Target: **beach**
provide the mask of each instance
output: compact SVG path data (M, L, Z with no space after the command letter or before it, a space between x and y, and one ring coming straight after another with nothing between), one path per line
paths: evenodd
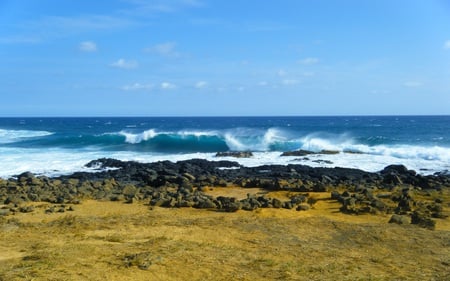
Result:
M0 0L0 203L0 281L133 280L215 281L330 280L411 280L450 281L450 1L316 1L298 0L268 1L154 0L64 1L46 0L32 1Z
M0 220L1 235L0 278L6 280L274 280L448 280L450 228L449 213L449 177L445 175L423 176L401 166L391 166L378 173L371 173L359 170L338 168L313 168L302 165L245 167L230 161L187 160L175 163L167 161L146 164L108 159L99 159L89 164L99 170L95 173L80 173L52 178L25 173L15 178L0 181L0 189L3 202Z

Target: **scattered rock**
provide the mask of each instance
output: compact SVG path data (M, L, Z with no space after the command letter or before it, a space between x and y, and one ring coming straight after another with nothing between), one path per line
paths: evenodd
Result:
M244 167L234 161L209 161L202 159L194 159L176 162L164 161L152 163L142 163L103 158L89 162L87 166L98 169L95 173L79 172L71 175L52 178L37 176L30 173L23 173L9 180L0 179L0 201L8 206L0 211L0 215L12 214L18 212L31 212L32 208L24 207L29 201L56 204L47 209L46 213L69 211L70 207L62 207L61 204L74 204L84 199L108 200L129 203L145 200L149 205L172 208L189 207L211 209L228 212L243 210L251 211L260 208L281 208L303 210L315 203L309 196L297 194L286 201L260 196L249 196L241 201L234 198L209 196L204 193L214 187L240 186L247 188L260 188L270 191L311 192L331 192L331 198L342 204L340 211L347 213L357 214L370 213L382 213L409 216L413 214L415 224L431 228L434 222L433 218L445 219L448 214L444 210L449 205L442 197L435 198L437 193L450 186L450 175L445 173L423 176L400 165L391 165L376 174L355 169L341 168L314 168L303 165L265 165L257 167ZM284 152L283 156L303 156L313 154L335 154L340 152L323 150L319 152L303 150ZM251 152L218 152L216 157L252 157ZM416 199L416 193L422 194L427 193L425 202Z
M128 254L123 257L123 261L126 267L130 267L135 266L142 270L147 270L152 264L152 257L150 253L148 252L143 252L139 253L133 254Z
M411 224L417 224L418 226L432 230L436 229L435 228L436 222L433 220L431 218L429 214L423 213L418 211L414 211L411 216Z

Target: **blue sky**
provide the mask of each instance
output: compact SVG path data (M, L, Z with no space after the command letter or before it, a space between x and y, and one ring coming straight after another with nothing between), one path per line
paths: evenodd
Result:
M450 114L450 1L416 0L341 1L307 0L248 1L224 0L76 0L0 0L0 98L0 116L166 116L295 115Z

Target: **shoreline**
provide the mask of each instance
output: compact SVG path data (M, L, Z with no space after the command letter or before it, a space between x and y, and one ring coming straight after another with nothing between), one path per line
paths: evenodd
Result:
M309 197L309 192L321 192L329 194L329 199L337 201L341 204L340 212L351 214L391 214L396 223L406 223L408 216L412 223L434 230L436 219L444 219L448 217L446 194L450 188L450 174L437 174L424 176L401 165L391 165L376 173L347 168L316 168L303 165L267 165L255 167L245 167L236 162L224 160L212 161L201 159L194 159L175 162L165 161L150 163L142 163L105 158L89 162L86 166L98 171L94 173L84 172L76 172L71 175L50 178L26 172L7 180L0 179L0 192L1 214L6 215L28 211L20 205L30 202L47 202L55 204L76 204L87 199L132 203L136 201L145 202L151 206L159 207L178 208L189 207L227 212L242 210L252 211L261 208L274 208L295 209L299 211L310 210L316 199ZM270 192L288 192L292 194L282 200L268 196ZM237 197L227 193L227 188L239 189L246 197ZM220 187L224 192L219 196L209 191ZM260 193L246 194L246 190L258 188Z
M401 166L390 166L376 174L359 170L339 168L315 168L299 165L271 165L249 168L230 161L209 161L197 159L174 163L167 161L146 164L108 159L99 159L88 164L99 169L115 168L95 173L79 173L55 178L37 177L30 173L20 174L17 179L0 180L0 280L49 280L56 277L69 280L244 280L357 280L367 279L386 280L399 279L446 280L449 276L448 242L450 238L449 204L450 200L450 176L419 176Z

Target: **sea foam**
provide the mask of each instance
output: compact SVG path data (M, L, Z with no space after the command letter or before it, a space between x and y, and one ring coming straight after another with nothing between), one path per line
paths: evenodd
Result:
M6 144L7 143L12 143L20 141L25 139L32 138L48 136L54 134L51 132L44 131L22 130L10 130L0 129L0 143Z

